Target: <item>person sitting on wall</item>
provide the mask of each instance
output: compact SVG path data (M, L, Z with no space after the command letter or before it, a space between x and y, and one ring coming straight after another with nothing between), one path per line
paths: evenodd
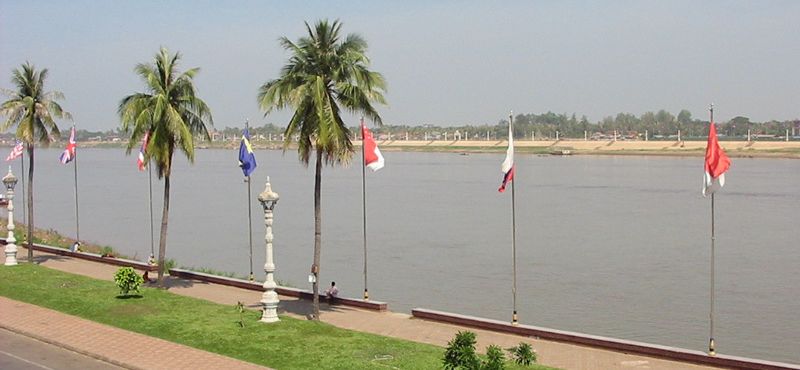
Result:
M338 288L336 287L336 283L332 281L330 287L325 291L326 297L328 301L329 304L333 304L334 301L338 294Z
M71 246L70 251L73 252L79 252L80 247L81 243L78 241L77 241Z

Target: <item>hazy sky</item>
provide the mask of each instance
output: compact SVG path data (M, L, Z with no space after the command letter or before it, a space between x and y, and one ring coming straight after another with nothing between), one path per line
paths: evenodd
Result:
M10 88L10 71L27 60L50 69L49 89L61 90L66 96L63 106L73 114L80 128L105 130L119 126L116 108L121 98L144 87L132 70L136 63L150 61L161 45L183 53L183 67L202 67L196 82L201 97L210 105L217 127L240 126L247 117L255 125L271 122L284 126L291 112L276 112L265 118L255 103L258 86L276 77L287 56L276 41L281 35L296 39L304 33L303 21L313 22L319 18L341 19L344 33L359 33L367 40L373 69L384 74L389 84L388 105L379 109L386 124L494 124L512 109L517 113L553 112L586 114L592 122L620 112L640 113L663 108L675 113L686 107L697 117L707 118L707 103L715 102L718 121L742 115L758 120L800 118L800 1L503 1L402 1L295 2L241 1L0 1L0 86Z

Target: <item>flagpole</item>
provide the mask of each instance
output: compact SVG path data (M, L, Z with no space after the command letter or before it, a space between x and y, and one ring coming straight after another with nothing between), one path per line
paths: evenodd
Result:
M711 251L710 274L710 332L709 351L709 355L714 356L715 354L714 327L714 322L715 284L715 233L714 222L715 218L714 213L714 195L712 192L711 197Z
M249 242L249 251L250 269L249 280L254 282L253 263L253 251L252 232L252 228L251 193L251 179L249 175L246 178L247 185L248 201L248 226L249 234L248 232Z
M514 325L518 324L517 307L517 282L516 259L516 233L515 210L515 184L517 180L516 176L511 182L512 221L512 258L513 280L512 292L513 300L513 305L512 324ZM509 122L510 140L513 140L513 110L509 115ZM514 171L515 163L513 163L511 171Z
M150 219L150 223L151 255L147 262L154 261L155 257L154 252L154 232L153 213L153 209L152 186L152 166L148 165L149 175L149 205Z
M27 229L27 225L26 206L27 200L25 196L25 165L24 161L25 155L23 149L23 153L21 156L21 170L22 198L22 202L23 208L22 206L23 217L22 219L25 224Z
M250 281L254 281L253 264L253 251L252 228L252 210L251 187L251 177L248 175L245 180L247 184L247 193L248 215L248 223L249 253L250 271L249 278ZM249 119L246 119L245 130L249 130Z
M710 270L710 308L709 317L710 321L709 336L709 350L708 352L710 356L715 356L714 325L714 314L715 292L715 216L714 209L715 203L714 192L711 195L711 247ZM710 125L714 125L713 116L713 102L710 106Z
M362 143L361 147L362 151L362 205L363 227L363 242L364 264L363 270L364 272L364 299L368 300L369 298L367 280L367 225L366 211L365 178L365 169L366 165L365 154L365 142L363 126L364 128L364 119L362 115L361 119L362 131Z
M79 217L78 186L77 157L77 144L74 148L75 154L75 158L73 159L74 165L74 174L75 196L75 203L76 225L76 242L80 245L80 240ZM73 122L73 130L75 130L75 125Z

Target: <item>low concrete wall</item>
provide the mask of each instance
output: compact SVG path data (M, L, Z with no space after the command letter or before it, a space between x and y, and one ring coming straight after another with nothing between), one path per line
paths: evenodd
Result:
M781 369L800 369L799 365L723 355L710 356L702 352L678 348L645 343L545 328L526 325L513 325L507 322L419 308L411 310L413 317L423 319L488 330L538 338L622 352L649 356L673 360L727 368L768 370Z
M125 267L131 267L138 270L154 272L158 270L158 266L143 262L113 257L102 257L101 255L87 252L72 252L67 249L39 244L34 244L32 249L37 251L76 258ZM0 245L4 245L7 244L5 238L0 239ZM21 248L25 246L17 245Z
M186 279L190 279L223 285L231 286L244 289L264 292L263 283L249 281L187 270L183 269L174 268L169 270L170 275L180 277ZM384 302L359 299L342 297L337 297L334 303L342 305L367 309L377 311L386 311L388 308L388 304ZM276 292L281 295L303 299L313 299L313 293L310 291L296 288L284 287L277 287ZM327 298L323 293L320 297L320 301L327 302Z

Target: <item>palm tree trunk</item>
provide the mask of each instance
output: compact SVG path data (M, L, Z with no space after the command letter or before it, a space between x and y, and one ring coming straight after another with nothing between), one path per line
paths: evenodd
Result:
M28 209L27 218L28 216L27 225L27 240L28 262L33 263L33 247L32 249L33 241L34 220L33 207L33 184L34 162L34 145L32 141L28 144L27 150L30 162L28 170L29 172L28 176L27 191L27 205Z
M170 180L169 169L164 177L164 189L163 208L160 235L158 261L159 270L158 271L158 285L163 288L164 286L164 281L163 277L165 272L165 262L166 242L168 222L170 185Z
M315 278L312 285L313 289L313 308L314 320L319 320L319 272L321 249L321 182L322 160L322 152L320 148L316 148L317 155L316 162L314 197L314 204L315 230L314 247L313 266L316 267L313 271Z

